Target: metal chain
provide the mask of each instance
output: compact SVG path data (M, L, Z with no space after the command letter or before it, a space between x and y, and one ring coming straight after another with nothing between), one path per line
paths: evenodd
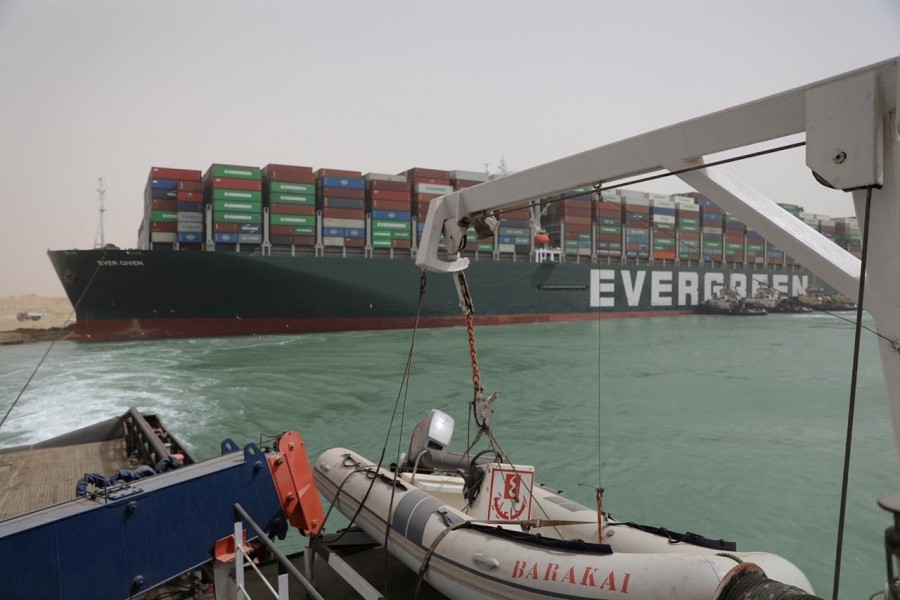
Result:
M470 313L465 316L472 368L472 380L476 397L483 392L483 388L481 384L478 362L477 353L474 330L474 316Z

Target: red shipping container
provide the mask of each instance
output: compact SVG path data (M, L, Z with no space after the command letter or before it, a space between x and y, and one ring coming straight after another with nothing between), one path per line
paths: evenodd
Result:
M177 209L177 201L168 199L160 199L158 200L151 200L151 210L176 211Z
M319 197L330 197L337 198L358 199L362 200L365 196L365 191L361 189L352 189L337 187L323 187L318 189Z
M402 191L394 191L375 189L369 190L369 197L373 200L380 200L403 201L409 203L411 199L411 195L408 190Z
M407 249L411 248L411 240L403 240L393 239L392 242L392 247L395 249Z
M323 218L357 219L365 219L365 210L332 208L327 207L322 210Z
M238 233L240 230L240 224L236 223L214 223L214 232L225 233Z
M190 181L201 181L202 177L201 171L197 170L180 169L174 168L151 167L150 174L150 179L164 179Z
M605 234L597 234L595 239L599 242L621 242L623 237L619 234L609 234L603 233Z
M169 232L173 233L177 232L177 222L151 222L151 232Z
M344 238L344 247L363 247L365 244L365 240L360 238Z
M371 202L371 208L374 210L386 210L410 212L413 207L409 201L393 201L378 199L373 199Z
M227 178L213 178L211 187L215 189L228 189L250 191L262 191L262 181L258 180L254 180Z
M301 246L311 246L315 245L316 238L313 236L293 236L292 241L294 245Z
M179 181L177 186L178 191L191 192L202 192L203 186L201 181Z
M441 185L450 186L450 180L441 178L417 177L413 177L410 181L410 187L414 192L417 185L421 184L434 185Z
M409 192L409 183L407 182L373 180L367 182L367 189L374 190L396 191Z
M414 193L413 196L414 200L418 202L428 202L434 199L438 198L442 196L441 194L436 194Z
M315 182L315 176L311 167L303 166L296 166L276 164L268 164L263 169L264 178L270 181L311 184Z
M589 230L593 220L589 216L585 217L566 216L561 222L566 224L566 229L568 229L572 226L581 226L585 227Z
M682 240L689 241L695 241L700 240L700 232L678 232L678 238Z
M673 250L662 251L660 250L654 250L652 254L654 259L667 259L676 260L676 252Z
M270 235L293 235L294 229L294 225L270 225Z
M530 219L530 208L512 208L508 210L501 209L501 217L508 219L515 219L519 220L524 219Z
M270 212L271 214L315 216L316 210L314 206L309 206L275 203L270 204Z
M478 185L484 182L472 180L466 180L462 179L458 180L451 179L451 184L458 189L461 189L471 187Z
M196 191L192 192L184 191L178 191L176 198L177 201L195 202L203 202L203 196L202 192Z
M400 175L407 175L408 178L413 178L417 177L422 178L432 178L445 179L449 181L450 177L450 171L416 167L400 173Z
M744 233L732 233L725 231L724 238L726 242L739 243L743 243L745 239Z
M362 178L362 173L359 171L344 170L321 168L314 172L316 178L329 177L354 178Z

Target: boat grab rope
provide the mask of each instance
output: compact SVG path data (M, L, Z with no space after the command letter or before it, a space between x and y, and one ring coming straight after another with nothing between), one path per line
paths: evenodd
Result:
M856 321L853 358L852 362L851 385L848 407L847 427L842 478L838 531L836 544L835 567L832 598L838 600L847 498L852 441L852 434L855 410L861 335L866 272L869 236L870 214L872 187L866 187L865 213L862 237L862 244Z

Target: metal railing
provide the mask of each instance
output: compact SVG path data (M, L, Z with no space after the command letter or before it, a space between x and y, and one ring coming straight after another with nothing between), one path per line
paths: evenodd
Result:
M249 515L240 504L234 504L235 565L235 582L237 590L236 596L237 600L251 600L245 586L245 563L250 565L258 575L266 587L277 600L287 600L289 596L289 575L302 585L308 596L316 600L325 600L306 578L273 543L262 529ZM259 540L276 559L278 566L278 590L273 587L255 564L244 551L241 542L243 538L243 527L242 522L247 524L249 528L257 534Z

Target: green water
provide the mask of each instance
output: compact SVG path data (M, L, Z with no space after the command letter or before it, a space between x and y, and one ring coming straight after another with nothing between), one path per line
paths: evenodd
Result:
M493 425L501 444L515 462L536 465L538 480L563 490L588 505L598 481L606 488L605 507L617 518L737 541L739 550L764 550L783 555L803 569L823 598L831 595L853 339L852 326L825 315L772 315L762 318L685 317L479 328L477 332L480 370L486 391L502 391ZM159 414L200 459L215 456L224 437L244 444L289 428L301 431L313 457L330 446L348 446L375 460L386 443L389 457L397 456L400 416L389 439L386 435L411 340L411 331L101 344L58 343L0 433L0 447L30 443L119 414L132 405ZM863 598L884 586L883 532L891 520L874 504L880 494L900 490L900 479L874 337L863 338L840 597ZM455 450L465 446L471 371L465 330L454 328L418 332L403 424L403 450L413 423L434 406L456 418ZM0 347L0 406L4 413L48 346Z

